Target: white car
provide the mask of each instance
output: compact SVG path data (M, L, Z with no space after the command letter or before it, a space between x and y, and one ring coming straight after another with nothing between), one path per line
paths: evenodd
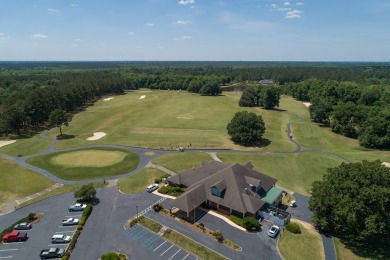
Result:
M157 184L152 184L148 186L146 190L146 191L150 193L159 188L159 185Z
M79 219L73 218L66 218L68 219L64 219L62 222L62 225L65 226L77 225L79 223Z
M273 225L268 232L268 236L272 237L276 237L280 230L280 228L278 226L274 225Z
M69 211L83 211L86 207L87 205L85 204L77 203L73 205L70 205L68 208Z

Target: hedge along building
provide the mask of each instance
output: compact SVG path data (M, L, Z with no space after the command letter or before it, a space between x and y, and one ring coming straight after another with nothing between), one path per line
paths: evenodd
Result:
M168 181L170 185L178 185L187 187L187 191L174 200L171 204L176 207L185 212L188 218L195 215L196 207L201 206L211 208L228 215L232 214L243 217L247 216L258 217L261 211L271 205L278 205L282 198L282 190L274 186L278 179L276 179L253 170L253 165L249 163L245 165L235 164L226 164L221 162L214 161L203 164L201 167L191 170L186 170L177 175L169 177Z

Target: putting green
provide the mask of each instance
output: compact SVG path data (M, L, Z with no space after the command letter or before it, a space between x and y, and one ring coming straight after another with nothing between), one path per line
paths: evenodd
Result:
M83 151L76 151L58 155L52 158L52 163L58 165L64 166L81 167L103 167L111 165L118 163L124 159L126 155L126 153L118 151L113 151L91 150L85 150Z

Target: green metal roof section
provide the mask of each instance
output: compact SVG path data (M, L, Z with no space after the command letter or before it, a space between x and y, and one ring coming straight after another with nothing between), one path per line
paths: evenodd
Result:
M271 204L281 195L283 191L279 188L277 187L273 187L267 192L266 196L261 198L263 201L269 204Z

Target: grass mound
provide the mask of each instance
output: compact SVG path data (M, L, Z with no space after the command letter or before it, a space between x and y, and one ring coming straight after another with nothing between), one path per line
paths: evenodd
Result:
M138 155L132 152L124 150L109 148L87 148L74 151L59 152L30 158L26 162L50 172L54 175L62 179L69 180L84 180L89 179L104 178L121 175L133 171L138 165L140 160ZM95 155L99 158L93 158L85 159L87 162L76 160L73 162L69 159L74 158L74 154ZM105 159L103 155L111 155L111 158ZM102 160L103 164L96 165L100 159ZM58 160L63 163L65 162L68 164L58 164ZM119 158L123 158L120 161Z

